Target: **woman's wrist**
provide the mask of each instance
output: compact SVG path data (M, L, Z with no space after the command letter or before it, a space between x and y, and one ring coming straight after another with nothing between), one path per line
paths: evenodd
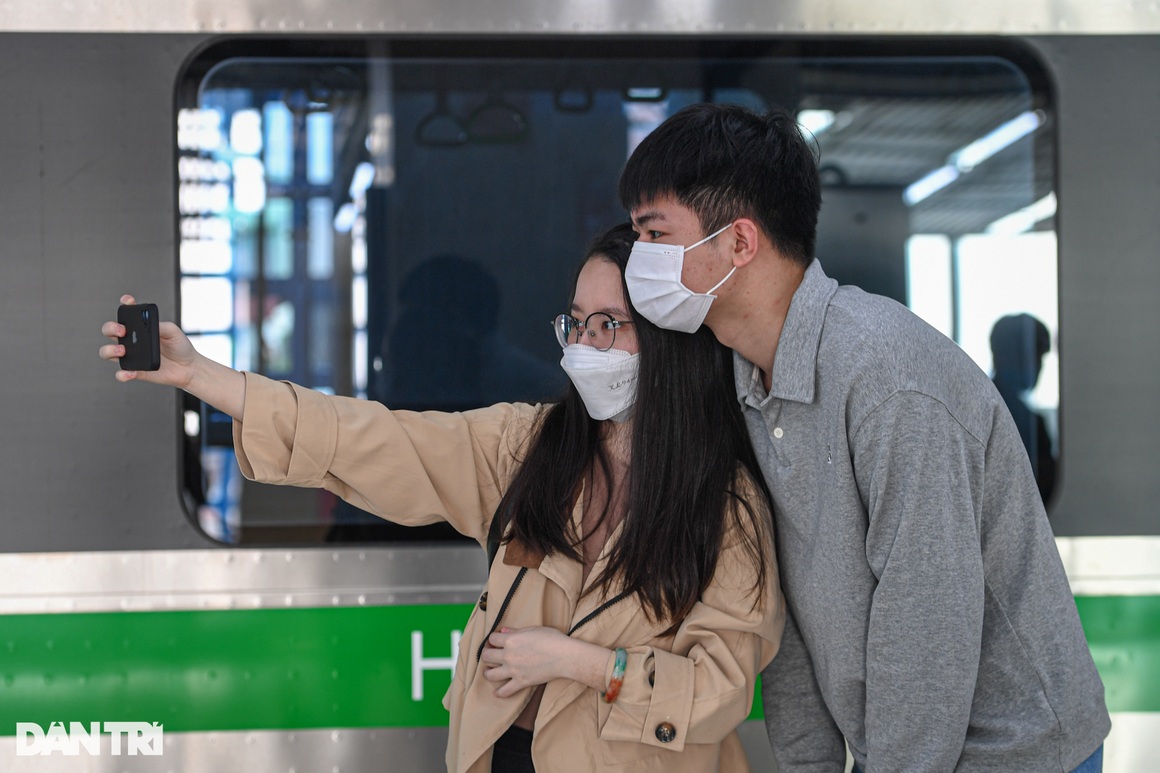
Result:
M236 419L241 420L244 412L246 386L244 373L216 362L196 352L190 367L190 377L188 383L182 388L186 391Z
M604 692L607 685L606 675L615 655L614 651L605 647L574 639L568 639L575 644L573 650L565 654L565 667L571 672L567 676L572 680L580 683L600 692Z

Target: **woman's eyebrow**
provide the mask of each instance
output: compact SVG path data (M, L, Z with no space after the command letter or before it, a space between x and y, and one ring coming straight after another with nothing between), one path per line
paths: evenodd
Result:
M627 309L619 307L607 306L608 307L599 308L590 313L601 312L609 315L621 321L629 319L631 315L628 313ZM571 307L572 314L583 314L584 310L576 304L574 302Z

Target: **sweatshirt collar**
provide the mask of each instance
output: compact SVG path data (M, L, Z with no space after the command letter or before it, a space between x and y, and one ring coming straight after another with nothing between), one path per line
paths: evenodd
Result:
M757 407L773 398L805 403L814 401L818 353L827 308L838 287L837 281L826 276L819 261L815 258L808 267L799 286L793 296L776 349L771 387L767 394L764 388L759 367L735 352L735 384L739 402Z

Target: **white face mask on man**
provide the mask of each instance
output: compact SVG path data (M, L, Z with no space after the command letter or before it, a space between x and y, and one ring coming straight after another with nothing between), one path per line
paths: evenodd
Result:
M601 350L583 344L569 344L563 350L561 365L577 389L590 416L594 419L621 422L629 418L636 395L639 361L639 355L615 349Z
M725 277L706 293L695 293L682 283L683 258L685 253L707 242L731 227L731 223L688 247L650 242L636 241L632 248L625 272L625 278L632 304L640 314L661 328L689 333L695 332L703 322L718 289L733 275L737 267L733 267Z

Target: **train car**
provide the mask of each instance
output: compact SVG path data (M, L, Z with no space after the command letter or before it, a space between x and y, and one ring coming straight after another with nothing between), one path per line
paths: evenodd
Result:
M995 379L1014 378L1013 400L1114 719L1104 770L1125 773L1156 769L1150 741L1160 735L1160 399L1160 135L1160 14L1154 1L1097 5L1077 0L786 3L736 0L629 3L530 0L151 3L139 0L46 3L0 2L0 317L4 324L0 460L0 769L18 771L441 771L448 718L441 705L462 626L486 576L484 551L443 527L395 528L321 492L254 485L239 475L226 417L177 391L119 384L95 352L122 292L156 304L216 360L322 390L415 409L459 410L502 400L551 400L564 384L548 323L565 301L570 272L590 235L627 217L615 198L616 176L633 146L665 117L690 102L715 101L791 109L817 146L825 190L817 254L832 277L901 300L961 345ZM773 770L757 704L742 733L756 770Z

